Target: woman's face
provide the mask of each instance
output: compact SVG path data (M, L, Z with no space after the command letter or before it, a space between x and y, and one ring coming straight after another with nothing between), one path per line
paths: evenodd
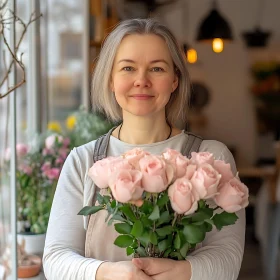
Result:
M168 48L165 42L161 37L154 35L135 35L125 36L118 49L114 62L111 79L111 89L115 94L116 100L123 110L123 114L131 114L137 116L141 116L154 117L158 115L165 115L165 107L169 100L172 93L178 86L178 78L174 71L173 62Z

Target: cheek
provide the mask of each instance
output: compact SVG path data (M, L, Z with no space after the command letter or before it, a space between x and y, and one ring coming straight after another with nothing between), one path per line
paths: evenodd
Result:
M119 78L115 78L112 83L112 86L114 90L113 91L117 94L115 95L119 94L123 94L126 91L131 87L131 84L128 79L120 77Z

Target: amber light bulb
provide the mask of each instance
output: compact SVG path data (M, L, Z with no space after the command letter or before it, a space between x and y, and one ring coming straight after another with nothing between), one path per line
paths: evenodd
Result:
M220 53L222 52L224 48L224 44L223 40L219 38L215 38L214 40L213 38L212 44L212 48L215 53Z
M191 64L193 64L197 62L197 51L195 49L191 48L187 50L187 55L186 53L187 57L187 61Z

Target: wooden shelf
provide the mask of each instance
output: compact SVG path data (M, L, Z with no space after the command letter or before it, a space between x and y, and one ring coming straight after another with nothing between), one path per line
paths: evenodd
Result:
M95 41L91 40L90 43L90 47L96 47L101 48L102 44L103 43L99 41Z

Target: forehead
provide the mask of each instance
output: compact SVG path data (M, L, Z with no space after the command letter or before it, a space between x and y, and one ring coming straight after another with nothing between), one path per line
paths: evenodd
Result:
M123 58L121 57L126 56L133 56L138 57L145 56L145 57L149 56L151 57L158 56L158 58L163 58L172 60L170 52L168 47L164 39L158 35L150 34L132 34L130 35L126 35L122 40L117 50L115 59Z

